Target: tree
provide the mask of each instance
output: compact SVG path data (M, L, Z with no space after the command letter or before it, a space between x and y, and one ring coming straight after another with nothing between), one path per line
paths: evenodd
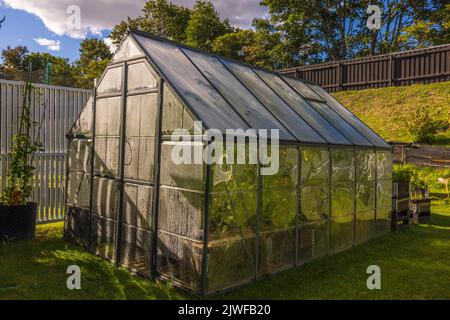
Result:
M29 52L28 48L25 46L18 46L12 49L9 45L7 48L2 50L1 55L3 62L2 66L5 70L12 71L25 71L22 67L24 58Z
M217 11L215 11L214 5L209 1L197 0L191 13L187 28L186 29L186 43L191 46L204 50L211 51L214 39L228 33L233 32L228 20L222 21Z
M112 54L104 41L94 38L90 39L85 39L80 45L80 56L74 65L75 77L77 86L85 88L92 88L94 83L94 79L99 78L102 74L112 56Z
M172 40L180 42L185 42L186 38L186 28L187 28L190 15L190 10L182 6L173 4L164 0L150 0L145 3L143 10L143 16L133 19L128 17L127 21L123 21L114 27L109 37L113 40L113 44L119 44L129 28L132 28L147 32Z
M249 63L251 59L250 54L251 48L255 47L255 32L252 30L237 30L236 32L230 33L225 34L214 39L212 43L212 52L227 57L237 60L245 61Z

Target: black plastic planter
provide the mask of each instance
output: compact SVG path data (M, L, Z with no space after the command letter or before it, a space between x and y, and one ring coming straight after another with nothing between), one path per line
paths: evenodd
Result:
M35 238L36 221L37 213L37 203L30 203L26 205L12 206L0 204L0 241L31 240Z

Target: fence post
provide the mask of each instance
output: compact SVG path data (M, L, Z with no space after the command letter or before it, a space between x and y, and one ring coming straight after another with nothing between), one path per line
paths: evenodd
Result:
M389 56L389 71L388 69L389 75L389 86L392 86L394 81L394 63L393 56L391 53Z
M341 61L339 60L338 59L337 66L337 70L336 74L337 80L337 91L341 91L342 89L342 73L343 73Z

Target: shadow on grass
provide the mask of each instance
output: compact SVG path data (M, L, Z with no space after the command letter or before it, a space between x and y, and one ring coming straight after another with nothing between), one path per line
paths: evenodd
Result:
M59 228L48 228L40 229L36 240L18 243L11 243L0 247L0 299L183 299L185 295L167 283L158 283L136 276L121 268L117 268L111 263L87 252L75 245L65 242L62 238L62 224ZM69 290L66 285L67 277L66 270L69 265L78 265L81 270L81 290Z

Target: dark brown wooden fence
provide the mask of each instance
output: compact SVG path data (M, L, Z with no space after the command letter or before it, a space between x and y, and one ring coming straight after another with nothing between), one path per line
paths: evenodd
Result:
M281 73L291 76L311 81L320 85L330 92L349 90L354 90L383 87L408 85L416 83L428 83L446 81L450 80L450 44L427 48L375 56L354 59L342 61L336 61L325 63L298 67L281 70Z

